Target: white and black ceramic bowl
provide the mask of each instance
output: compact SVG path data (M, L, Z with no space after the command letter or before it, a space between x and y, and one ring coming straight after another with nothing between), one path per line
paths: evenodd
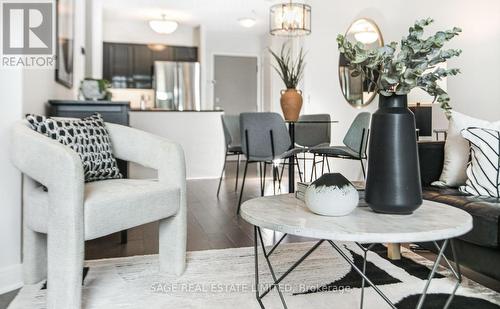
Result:
M305 202L308 208L313 212L320 215L329 216L345 216L352 212L357 206L359 202L359 194L355 187L340 173L331 173L323 175L315 181L306 189L305 196Z

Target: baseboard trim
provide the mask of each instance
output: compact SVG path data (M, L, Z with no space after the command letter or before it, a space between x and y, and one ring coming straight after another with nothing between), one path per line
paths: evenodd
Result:
M22 264L15 264L10 266L6 267L0 269L0 294L3 294L19 288L23 286L22 275Z

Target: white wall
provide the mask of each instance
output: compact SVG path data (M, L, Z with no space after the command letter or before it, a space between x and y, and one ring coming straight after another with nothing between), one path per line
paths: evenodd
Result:
M81 80L85 77L85 56L82 52L82 49L85 45L85 0L77 0L75 3L75 18L74 41L73 85L72 89L55 82L55 74L53 69L26 69L23 73L23 114L28 113L46 114L46 104L49 99L77 99Z
M103 28L103 17L102 0L87 0L85 10L85 42L86 56L85 77L102 78L102 66L103 46L102 42Z
M53 99L55 95L56 84L55 81L55 74L53 69L30 69L23 72L22 84L23 86L23 100L22 108L23 114L32 113L45 115L47 111L46 108L46 103L49 99Z
M0 255L0 294L21 286L21 251L20 247L21 243L20 239L21 231L21 174L11 165L9 152L10 128L13 122L21 118L22 112L22 71L19 69L0 69L0 84L2 96L2 103L3 107L0 117L0 194L2 201L0 208L1 213L0 218L0 248L2 248Z
M200 63L201 67L201 78L202 82L200 86L201 90L201 102L207 102L206 98L207 96L207 83L205 82L207 79L207 71L205 68L207 59L206 48L206 31L205 26L201 25L196 28L195 32L196 38L199 42L198 51L198 59Z
M449 78L447 88L452 100L451 104L455 110L490 120L500 120L500 93L497 88L500 83L500 75L495 73L494 68L500 68L500 5L500 1L492 0L463 1L443 0L439 1L425 0L414 2L395 0L361 0L349 3L343 2L341 10L337 1L311 0L313 16L312 34L305 38L305 46L308 51L304 93L306 113L330 113L333 119L340 120L339 124L333 125L333 139L335 144L340 144L349 124L360 110L356 110L346 103L340 91L338 77L338 56L336 38L337 34L345 32L352 21L361 17L371 18L380 26L385 42L398 41L406 33L409 26L417 19L431 17L435 19L435 23L429 28L430 32L460 26L464 32L447 46L451 48L460 48L464 50L460 58L450 61L448 67L459 67L463 72L460 76ZM349 177L357 177L361 176L359 165L355 162L334 160L335 168ZM377 107L377 99L371 105L363 110L373 112ZM279 100L273 98L274 110L279 111Z
M56 82L54 95L56 99L77 99L81 80L86 77L85 74L85 56L82 52L82 48L85 48L85 43L86 39L85 34L86 29L85 12L85 0L75 0L75 17L74 44L73 87L70 89Z
M77 0L75 3L75 18L74 41L73 87L70 89L60 84L55 81L55 74L53 69L28 69L24 70L22 79L23 85L23 114L29 113L46 114L46 104L49 99L77 99L78 95L80 82L85 76L85 55L82 54L82 49L85 45L85 20L84 15L85 5L84 0Z

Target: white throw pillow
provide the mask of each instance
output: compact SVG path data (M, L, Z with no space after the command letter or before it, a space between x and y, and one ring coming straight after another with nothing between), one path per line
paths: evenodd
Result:
M432 185L446 187L458 187L465 184L467 177L466 171L470 156L469 142L462 137L461 132L464 129L471 127L478 127L497 130L500 130L500 121L494 122L493 123L465 115L455 111L452 111L451 118L449 123L447 139L445 145L444 161L443 170L441 175L439 181L433 182Z
M465 185L460 187L460 191L466 193L478 196L486 196L500 198L500 131L480 128L469 128L462 131L462 136L470 142L471 162L467 169L467 174L468 178Z

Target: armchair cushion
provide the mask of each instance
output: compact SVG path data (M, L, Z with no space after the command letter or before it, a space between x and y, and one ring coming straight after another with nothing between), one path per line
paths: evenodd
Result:
M84 228L86 240L97 238L122 230L155 221L175 215L179 211L180 188L171 188L155 180L121 179L103 181L86 183L84 191ZM48 195L41 186L26 194L25 207L29 207L28 212L27 224L34 230L45 233L47 232L48 213L48 206L49 200Z
M100 180L121 178L122 176L118 168L116 160L113 155L110 138L101 115L97 114L81 119L54 119L36 115L28 114L26 117L32 129L61 143L69 147L78 153L83 165L85 182Z

